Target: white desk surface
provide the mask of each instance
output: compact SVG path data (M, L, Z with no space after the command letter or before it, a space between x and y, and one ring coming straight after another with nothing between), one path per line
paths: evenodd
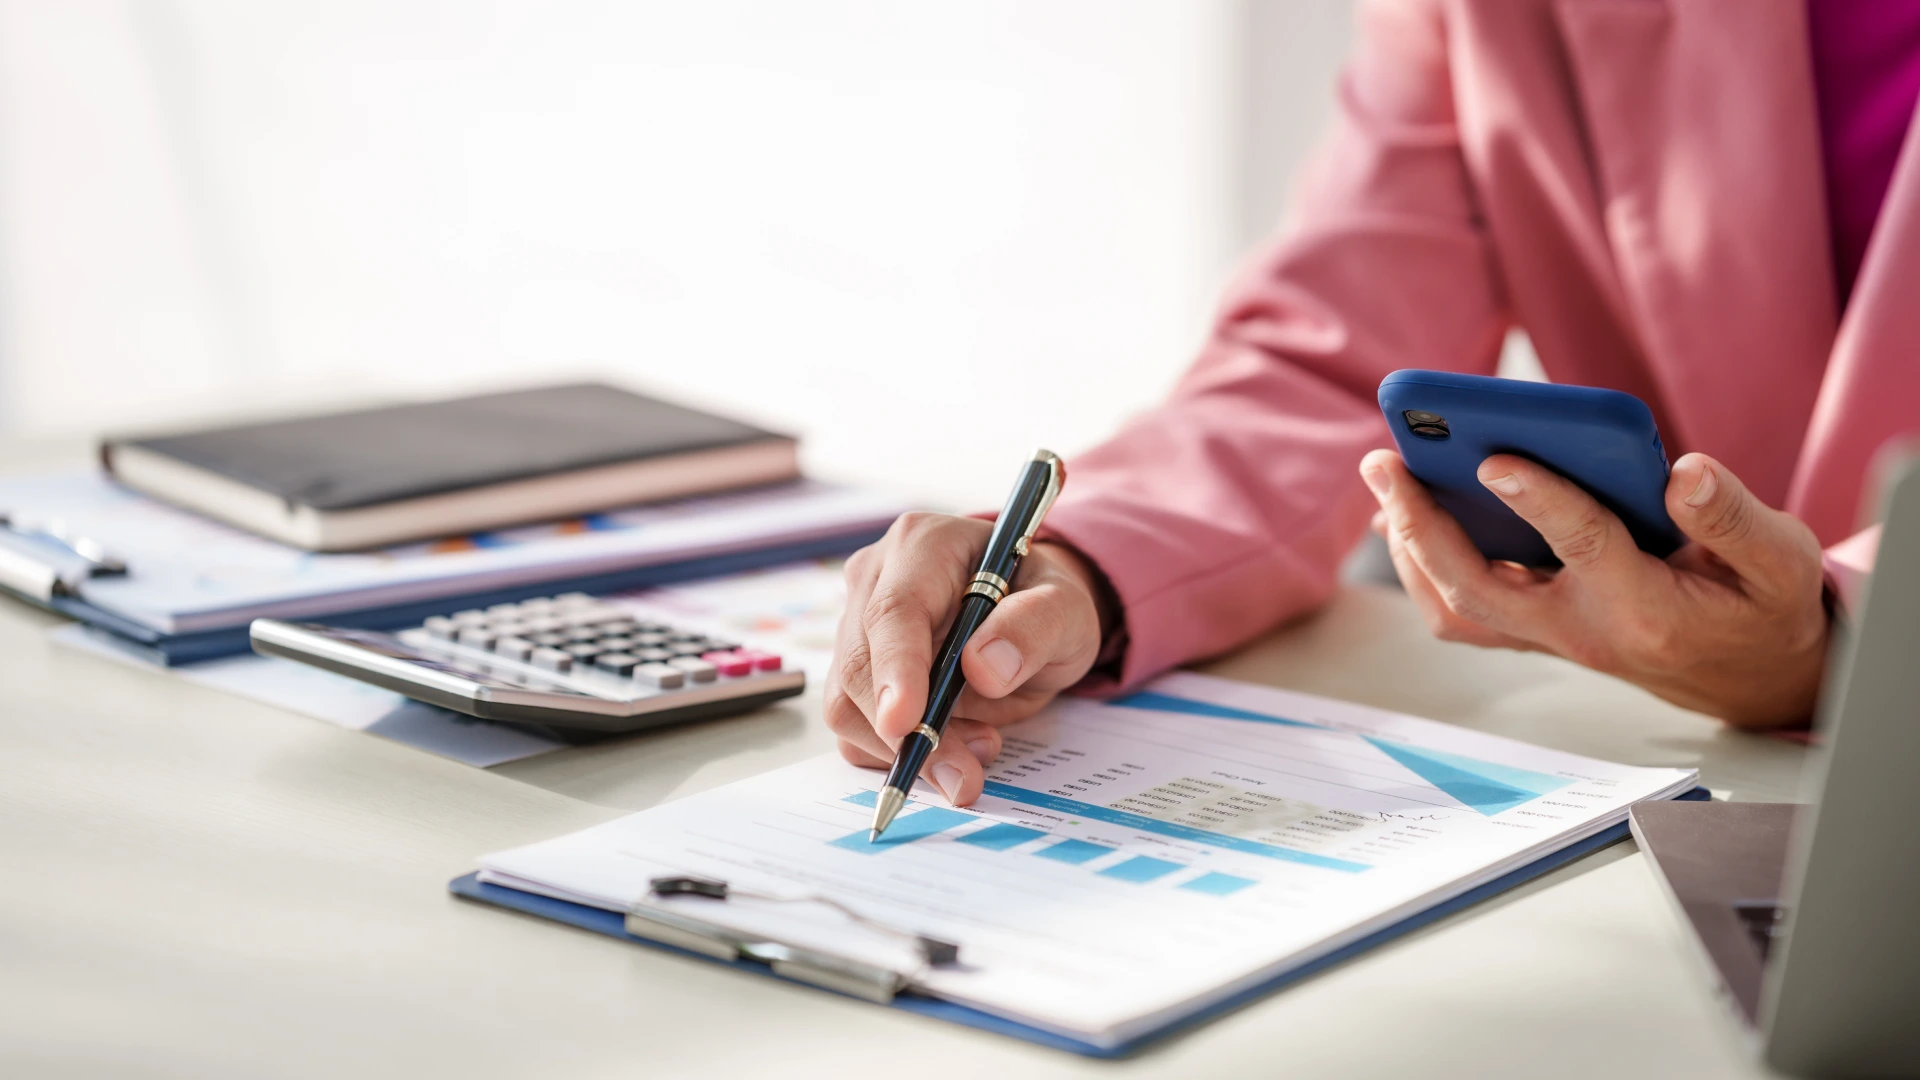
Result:
M542 757L483 771L290 713L51 644L56 618L0 600L0 1075L19 1077L508 1076L874 1077L889 1067L944 1077L1158 1076L1447 1077L1760 1076L1738 1045L1674 916L1630 841L1122 1062L1094 1062L460 902L444 889L483 852L548 837L829 750L815 694L755 714ZM1432 642L1403 595L1355 588L1318 614L1204 670L1389 707L1621 762L1701 767L1705 783L1738 799L1792 799L1804 751L1783 741L1742 735L1562 661ZM3 459L12 468L50 458L21 452Z

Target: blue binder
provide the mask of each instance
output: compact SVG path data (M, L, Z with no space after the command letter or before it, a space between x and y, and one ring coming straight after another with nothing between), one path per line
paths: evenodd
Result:
M461 608L481 607L572 591L598 594L658 586L850 553L879 539L885 529L856 530L792 543L668 563L640 566L618 571L346 612L329 612L323 617L326 624L356 629L390 630L419 624L425 618ZM251 652L248 624L187 633L166 634L72 596L55 596L47 600L21 597L114 635L143 659L166 667Z
M1545 874L1594 851L1629 837L1629 825L1623 823L1568 845L1506 875L1436 905L1336 951L1276 976L1271 980L1115 1046L1101 1046L941 1000L909 994L896 995L889 1007L982 1030L1093 1058L1126 1057L1166 1037L1197 1026L1394 939ZM448 888L457 897L555 921L630 942L774 978L826 994L834 992L780 977L765 964L749 960L721 960L627 934L623 914L481 882L476 872L452 880ZM1711 797L1705 787L1697 787L1676 797L1676 801L1705 801Z

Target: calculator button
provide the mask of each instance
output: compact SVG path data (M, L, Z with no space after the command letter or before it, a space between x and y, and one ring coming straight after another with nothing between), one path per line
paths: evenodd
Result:
M529 656L529 661L533 666L556 673L565 673L569 671L574 659L565 652L550 648L541 648L536 650Z
M661 648L634 649L634 655L644 662L651 663L658 663L670 660L674 654L669 650Z
M436 638L444 640L453 640L457 634L459 625L449 618L442 616L434 616L425 620L424 627L428 634Z
M638 666L633 673L634 680L642 684L661 689L677 689L685 683L686 675L682 671L663 663L646 663Z
M450 617L454 622L464 625L485 622L488 617L485 612L478 609L467 609L453 613Z
M569 592L552 598L557 606L573 608L598 602L591 596L581 592Z
M487 614L496 617L503 617L518 614L520 610L520 605L513 603L503 603L490 606L486 610Z
M636 623L636 631L640 633L654 633L665 634L672 631L672 627L666 624L641 620Z
M612 652L628 652L632 650L635 644L631 639L623 637L607 637L599 639L595 642L602 650Z
M633 672L639 662L637 658L629 654L614 652L598 656L593 662L595 668L615 675L626 676Z
M752 661L738 653L725 651L715 651L702 654L701 659L713 664L723 676L738 677L750 674L753 669Z
M703 640L695 642L678 642L663 647L676 656L689 657L696 657L704 652L711 651Z
M525 661L538 646L533 642L525 638L513 636L503 636L494 643L493 650L499 656L518 661Z
M575 626L564 632L566 640L575 642L596 640L601 636L596 628L585 626Z
M783 659L779 655L757 650L741 650L741 654L751 662L756 671L765 672L777 672L783 669Z
M525 636L529 632L525 624L512 618L492 623L488 626L499 636Z
M710 649L717 651L735 651L741 649L740 643L716 638L708 638L707 641Z
M586 642L578 642L563 647L562 650L571 656L582 661L589 660L605 651L595 644Z
M544 613L551 610L555 606L555 602L552 598L544 597L534 597L521 602L520 606L527 613L539 612Z
M643 647L657 647L665 644L668 639L664 633L643 630L632 635L636 645Z
M716 665L692 656L677 656L667 664L684 673L692 682L711 682L717 678L718 672Z
M529 617L524 626L529 633L541 634L564 630L568 625L562 620L540 612Z
M459 644L476 648L485 649L490 648L499 635L489 627L476 625L471 625L463 628L459 631L456 639Z
M531 636L531 640L537 645L544 647L556 648L565 645L570 640L565 633L544 633Z
M622 636L632 634L637 630L637 625L630 619L622 618L615 621L601 624L600 628L602 633Z

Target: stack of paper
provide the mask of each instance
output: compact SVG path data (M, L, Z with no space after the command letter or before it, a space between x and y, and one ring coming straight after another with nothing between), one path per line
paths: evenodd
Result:
M16 527L56 526L61 535L88 541L124 561L131 571L123 577L96 577L82 583L79 599L101 611L167 635L244 625L256 616L300 619L439 598L451 600L486 592L747 551L775 551L811 540L876 533L906 508L899 500L872 492L809 482L623 509L574 519L352 554L318 554L280 545L134 494L91 472L0 479L0 510L10 514Z
M1264 982L1622 822L1632 802L1677 796L1695 786L1694 770L1613 765L1418 718L1182 673L1109 705L1068 699L1005 732L1005 749L978 804L955 810L925 787L878 845L867 840L877 775L825 757L547 842L484 857L482 881L615 911L641 900L654 876L693 874L776 897L827 897L873 920L961 945L961 965L917 971L917 991L1105 1047L1116 1045ZM900 949L816 904L740 904L693 900L706 919L738 931L884 963Z

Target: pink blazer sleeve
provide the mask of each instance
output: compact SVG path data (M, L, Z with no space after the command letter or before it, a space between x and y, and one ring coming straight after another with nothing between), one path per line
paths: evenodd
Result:
M1335 127L1295 194L1288 229L1233 283L1203 351L1166 402L1133 420L1110 440L1069 460L1069 483L1049 517L1047 533L1076 547L1105 572L1123 608L1124 625L1108 647L1119 655L1081 689L1111 693L1186 661L1222 652L1324 601L1335 588L1338 566L1362 534L1375 505L1356 472L1366 450L1391 444L1374 395L1387 372L1408 367L1492 372L1508 322L1503 293L1460 151L1438 13L1423 5L1381 3L1362 7L1359 48L1343 76Z

